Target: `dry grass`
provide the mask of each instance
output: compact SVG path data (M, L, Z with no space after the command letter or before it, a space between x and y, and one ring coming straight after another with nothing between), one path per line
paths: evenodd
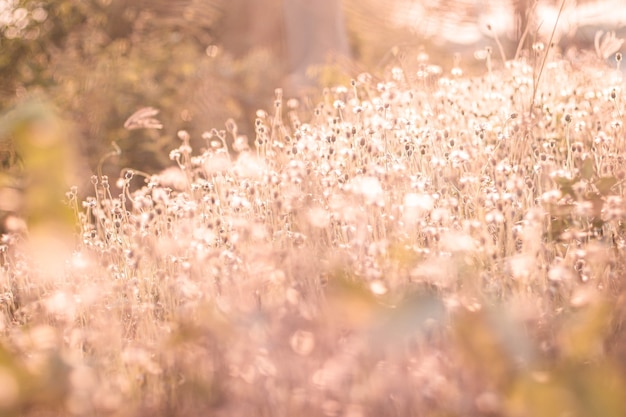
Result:
M412 75L393 67L386 82L376 83L365 73L348 85L327 90L309 121L300 120L297 100L284 100L278 90L274 111L257 113L255 148L250 149L230 120L226 130L205 133L205 149L193 150L187 132L179 132L180 146L171 152L172 167L155 176L126 169L116 181L94 175L92 195L82 200L73 189L67 196L80 228L72 255L55 271L27 256L24 233L5 233L0 250L0 415L345 416L624 416L625 382L619 371L626 363L622 322L625 315L625 152L623 79L621 73L590 61L578 67L551 55L535 87L543 50L536 44L535 56L512 62L477 79L447 74L425 60Z

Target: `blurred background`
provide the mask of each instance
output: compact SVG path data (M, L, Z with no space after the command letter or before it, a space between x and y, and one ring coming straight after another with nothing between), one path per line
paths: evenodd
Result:
M524 45L550 35L561 1L499 0L67 0L0 0L0 112L5 113L20 103L34 98L47 102L68 123L67 140L73 139L89 170L94 172L99 159L110 150L113 140L122 148L122 154L108 162L104 170L115 176L123 166L154 172L169 164L168 153L177 143L176 132L185 128L199 145L202 132L215 128L223 130L225 121L231 117L252 142L254 113L259 108L271 110L275 87L284 87L287 96L303 97L319 87L348 81L364 70L378 77L387 67L399 65L410 72L426 59L446 71L457 64L467 73L484 71L485 64L473 58L476 50L490 45L496 52L496 36L508 60L513 58L522 37ZM626 13L622 0L588 1L567 0L555 39L562 48L592 48L597 29L613 30L625 37ZM124 129L124 121L138 109L149 106L160 110L161 129ZM8 137L3 137L0 143L0 160L6 168L14 158Z

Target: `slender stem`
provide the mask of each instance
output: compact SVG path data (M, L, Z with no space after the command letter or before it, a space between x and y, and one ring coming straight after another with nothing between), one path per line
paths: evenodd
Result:
M542 62L539 73L534 81L532 99L530 105L529 117L532 117L532 113L534 108L536 96L538 89L538 85L542 75L551 47L561 15L567 0L562 0L560 8L554 25L552 31L548 44L545 49L545 53Z
M107 159L113 156L117 156L122 154L121 150L115 141L111 143L114 149L114 150L107 153L101 157L99 161L97 166L97 170L98 178L102 178L102 166Z

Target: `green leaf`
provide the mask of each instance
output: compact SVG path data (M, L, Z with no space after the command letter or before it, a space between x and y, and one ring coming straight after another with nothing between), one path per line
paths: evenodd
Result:
M554 181L558 186L563 195L567 195L568 194L574 197L575 197L575 194L573 190L573 184L574 184L579 181L578 177L572 179L568 178L561 177L557 177L553 179L555 180Z
M600 178L594 183L600 194L604 196L608 195L611 191L612 187L619 181L614 177L604 177Z
M605 335L609 328L611 311L609 306L605 303L599 303L584 310L577 312L560 332L559 339L562 351L565 357L577 360L588 360L602 354L603 350L603 344Z
M464 365L490 380L495 384L506 384L520 363L531 363L535 355L533 347L528 343L523 329L500 310L486 311L480 310L475 312L466 311L454 318L453 327L456 345L459 349L463 359Z
M511 390L507 396L505 404L507 415L518 416L550 417L564 415L575 417L597 416L618 417L625 415L626 411L626 405L623 394L624 390L624 381L617 368L606 360L595 364L565 363L541 372L531 372L516 379Z
M397 307L389 309L381 310L379 315L375 319L369 332L372 346L404 346L403 342L406 338L424 334L430 327L431 323L443 324L447 316L445 307L442 300L438 297L430 294L416 294L408 297L400 303Z
M583 162L582 166L580 170L581 177L588 180L592 178L595 174L595 169L594 162L592 158L588 158L583 161Z

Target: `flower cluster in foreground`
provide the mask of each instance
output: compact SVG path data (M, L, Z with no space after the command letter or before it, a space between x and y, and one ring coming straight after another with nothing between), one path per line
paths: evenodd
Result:
M23 234L5 234L0 249L0 415L117 415L426 416L483 416L624 415L626 384L619 371L626 368L623 331L626 234L624 99L622 73L596 64L578 68L553 57L543 69L539 58L509 61L503 69L478 78L442 75L439 67L423 62L414 74L394 67L384 83L362 73L349 85L325 90L321 101L305 123L297 100L285 100L278 90L273 112L258 111L253 148L231 120L224 129L205 133L203 149L192 149L189 134L179 132L180 146L170 152L172 167L154 176L126 168L117 180L94 175L92 195L83 200L73 191L67 194L80 230L75 252L59 271L43 271L20 250Z

